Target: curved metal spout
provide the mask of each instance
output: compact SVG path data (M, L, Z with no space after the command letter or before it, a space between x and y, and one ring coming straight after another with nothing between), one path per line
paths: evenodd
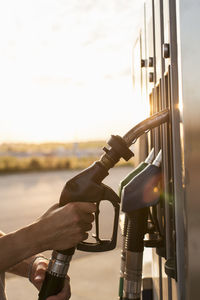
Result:
M168 121L169 117L169 110L165 109L144 120L135 126L122 137L124 138L122 138L118 136L112 136L112 139L108 141L108 143L111 147L112 148L108 149L104 147L103 149L106 153L102 155L100 159L100 163L108 170L114 166L119 160L122 157L126 159L126 160L130 159L132 155L129 152L133 153L129 150L129 148L133 143L138 138L147 131L159 126L164 123Z
M123 139L126 143L129 148L132 144L134 140L135 140L143 134L148 130L152 130L151 129L159 126L163 123L167 122L169 118L169 111L170 110L166 109L155 114L141 122L134 127L123 136Z

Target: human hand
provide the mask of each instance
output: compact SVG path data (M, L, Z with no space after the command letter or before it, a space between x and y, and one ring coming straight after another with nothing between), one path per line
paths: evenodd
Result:
M39 242L41 247L40 251L51 250L49 249L58 250L68 249L77 245L80 241L84 241L89 237L87 232L91 230L94 219L94 215L93 214L96 210L96 206L94 203L80 202L71 202L62 207L57 204L50 208L37 222L39 226L38 229L39 237L40 241Z
M48 261L47 259L40 256L39 256L35 258L32 264L29 276L29 279L34 286L39 290L40 290L45 277L45 273L48 266ZM67 276L65 280L64 286L61 292L54 296L51 296L46 299L47 300L66 300L70 299L71 295L70 285L69 280L70 282L70 278Z

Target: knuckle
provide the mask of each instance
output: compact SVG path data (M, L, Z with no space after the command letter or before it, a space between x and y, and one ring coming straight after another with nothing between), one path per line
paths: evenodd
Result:
M80 219L80 218L79 214L75 213L74 212L73 219L73 223L77 225L79 225Z
M88 239L89 234L87 233L85 233L82 235L82 239L83 241Z
M72 222L76 224L76 223L80 222L80 213L78 209L74 206L72 206L71 209L70 213Z
M92 224L88 224L86 228L86 231L90 231L92 228Z
M78 211L76 210L78 209L77 206L75 202L70 202L64 207L68 207L72 212Z
M36 270L38 271L36 272L45 272L47 267L48 266L40 265L39 265Z
M92 212L96 212L97 208L96 209L96 204L92 203L90 203Z
M91 222L93 222L95 218L96 217L92 214L91 213L90 218Z

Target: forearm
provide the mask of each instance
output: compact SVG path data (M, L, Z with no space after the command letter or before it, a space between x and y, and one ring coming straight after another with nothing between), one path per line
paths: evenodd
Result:
M5 235L1 234L0 241L0 272L5 271L10 271L14 273L18 274L22 276L27 276L27 271L28 265L32 256L36 254L45 250L42 246L39 229L37 223L33 223L33 224L11 233ZM27 259L27 261L23 260Z
M6 271L17 264L30 257L46 250L55 249L66 249L71 248L78 244L81 241L85 240L88 236L87 231L91 230L94 219L93 213L96 211L96 206L92 203L80 203L70 203L62 207L57 204L53 206L40 218L32 224L14 232L4 235L0 237L0 272Z
M25 259L25 260L21 262L6 270L8 272L13 273L17 275L24 276L22 277L27 277L29 272L29 268L30 264L34 257L33 255L33 257ZM5 232L4 234L1 230L0 232L0 237L5 236Z
M33 257L28 258L17 264L6 270L7 272L11 273L24 277L28 277L29 273L29 271L31 263L35 256L31 256Z

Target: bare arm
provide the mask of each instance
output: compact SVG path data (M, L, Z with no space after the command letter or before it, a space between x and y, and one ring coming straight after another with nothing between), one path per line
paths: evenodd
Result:
M31 224L23 228L5 235L1 232L0 243L0 272L6 271L12 267L13 273L15 269L13 266L43 251L53 249L58 250L71 248L81 241L87 239L88 235L86 232L90 230L92 226L91 223L94 219L92 214L96 209L95 205L91 203L70 203L61 208L56 205L49 209L42 217ZM30 261L28 260L21 265L20 275L27 274L27 267Z
M27 277L29 272L29 268L30 264L34 258L34 256L29 258L28 258L8 269L7 268L7 272L8 272L18 275L25 277ZM7 235L1 231L0 232L0 239L3 236Z
M46 270L48 266L48 260L44 258L43 259L41 254L39 254L26 259L10 268L6 271L8 272L25 277L28 277L32 284L33 284L39 291L41 287L44 279ZM69 282L69 278L68 276L66 277L64 286L62 290L58 295L54 296L53 296L53 300L67 300L70 298L71 294L70 284ZM0 231L0 238L5 235L4 233ZM46 300L50 300L52 297L50 297Z
M41 249L40 244L39 246L40 239L36 240L37 236L36 235L38 231L38 222L28 226L14 232L1 236L0 241L0 271L8 271L13 266L13 271L19 268L19 266L14 266L25 259L34 255ZM27 272L28 263L24 262L20 264L24 274Z

